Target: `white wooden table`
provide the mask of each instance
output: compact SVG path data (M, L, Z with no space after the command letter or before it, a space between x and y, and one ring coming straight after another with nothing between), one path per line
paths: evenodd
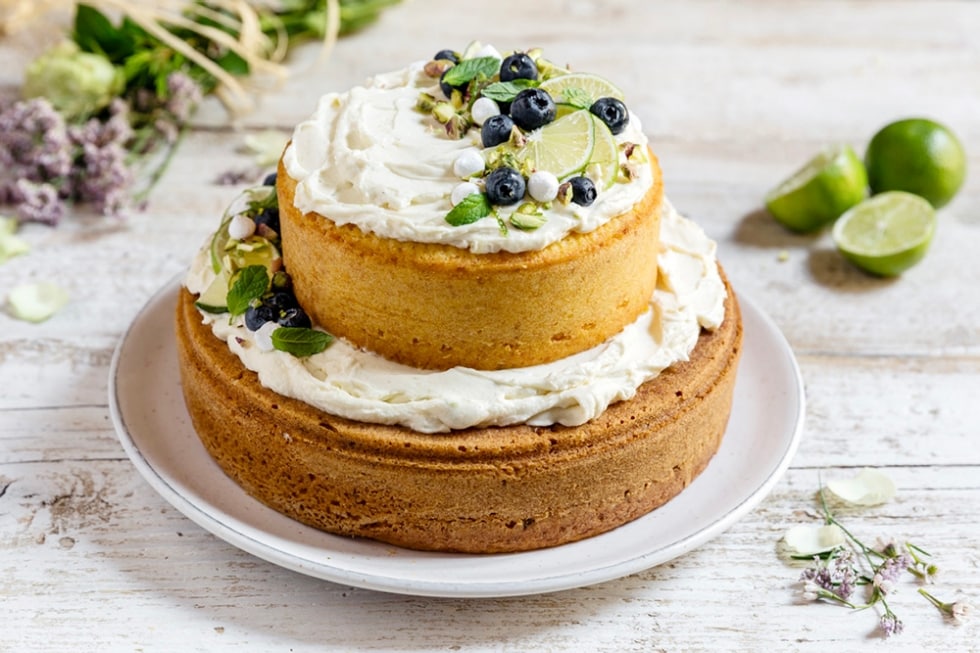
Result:
M811 519L819 476L846 476L865 465L884 469L898 484L898 498L886 506L845 513L846 523L873 542L877 536L910 539L933 553L943 573L932 588L941 599L980 602L980 143L980 3L964 1L844 2L645 2L582 0L459 2L415 0L391 10L366 31L341 41L325 69L296 73L282 90L265 98L242 132L230 129L219 107L207 105L147 208L121 223L78 215L55 229L33 226L22 231L34 250L0 267L0 290L30 280L53 280L70 290L72 303L45 324L28 325L0 313L0 651L321 651L386 650L531 651L859 650L883 648L874 614L802 602L796 581L800 570L779 556L778 540L787 527ZM475 38L506 48L544 46L550 58L604 75L622 85L660 156L669 197L719 242L720 256L738 291L754 298L781 328L800 361L809 403L804 439L788 473L760 505L718 538L668 564L596 586L521 598L458 600L405 597L342 586L299 575L244 553L196 526L151 490L124 454L109 419L106 378L113 349L135 313L157 288L182 271L236 189L210 183L221 171L250 165L238 149L247 130L287 129L312 111L317 96ZM860 151L878 126L907 115L928 115L949 124L965 142L973 172L960 196L944 210L928 259L896 281L871 279L843 262L826 236L790 236L760 210L762 195L828 141L848 141ZM886 645L897 650L977 651L977 623L955 626L941 619L908 582L891 601L907 630ZM36 41L0 41L0 87L15 87Z

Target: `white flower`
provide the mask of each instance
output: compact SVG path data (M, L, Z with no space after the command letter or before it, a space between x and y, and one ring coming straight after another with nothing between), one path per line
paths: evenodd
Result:
M974 607L971 604L959 601L951 603L950 610L950 614L953 620L957 623L963 623L970 617Z
M40 282L20 285L11 290L7 299L9 311L13 317L30 322L41 322L48 319L69 301L68 293L59 286L50 282Z
M794 555L809 556L830 551L845 543L846 538L842 529L833 523L818 526L810 525L798 525L786 531L783 538L787 546Z
M826 486L832 493L844 501L851 504L866 506L880 505L889 501L896 495L896 489L892 480L880 470L866 468L850 479L842 479L829 481Z

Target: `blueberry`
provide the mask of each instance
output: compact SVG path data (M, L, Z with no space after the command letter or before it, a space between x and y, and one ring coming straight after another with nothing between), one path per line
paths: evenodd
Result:
M597 196L597 191L595 186L591 179L583 176L580 176L569 179L572 191L572 202L584 206L589 206L594 202Z
M309 317L302 308L295 307L282 311L277 321L280 326L289 327L297 327L310 328L312 324Z
M539 77L537 67L533 60L525 53L514 53L505 58L501 64L500 73L500 81L504 82L511 81L515 79L524 79L535 80Z
M550 95L545 91L538 88L530 88L519 92L511 104L510 115L515 124L526 130L533 130L553 121L556 114L556 106Z
M433 58L435 60L447 60L453 63L458 63L458 57L454 51L447 49L443 49L436 53Z
M276 311L271 307L264 304L256 306L249 306L245 312L245 322L248 329L252 331L256 331L262 327L265 323L276 320L277 316Z
M508 141L515 123L509 116L503 114L499 114L486 119L481 129L481 135L483 147L492 147Z
M292 293L281 291L277 291L262 299L262 305L270 307L277 315L289 309L299 307L299 303Z
M270 229L278 233L280 232L280 218L278 208L267 208L262 210L254 219L256 226L265 225Z
M440 77L440 87L446 98L451 99L453 90L457 90L462 92L468 87L468 82L465 82L459 85L453 86L444 81L444 77L450 70L446 70Z
M492 171L485 179L485 186L487 197L490 203L496 205L511 205L517 203L524 197L526 186L523 176L515 169L508 167L501 167Z
M623 131L629 122L629 116L628 111L624 103L615 98L609 97L604 97L597 100L590 106L590 112L595 115L608 126L612 134L616 135Z
M274 172L269 174L264 178L263 183L264 186L275 186L277 181L277 174L278 173Z

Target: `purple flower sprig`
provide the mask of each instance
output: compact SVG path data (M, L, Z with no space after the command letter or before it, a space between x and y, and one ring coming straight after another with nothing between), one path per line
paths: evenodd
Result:
M867 545L843 525L834 515L827 504L822 484L818 494L823 519L826 525L833 525L843 533L845 542L825 553L813 556L812 565L803 570L799 578L803 598L808 601L823 601L856 610L875 608L880 610L878 626L885 638L903 633L904 624L888 603L888 597L897 591L899 583L907 573L919 582L930 582L938 572L938 567L930 561L930 554L923 549L909 542L902 544L891 542L873 547ZM973 609L969 604L962 601L947 603L941 601L921 587L918 591L944 615L956 623L964 621ZM854 600L857 588L867 588L864 602Z

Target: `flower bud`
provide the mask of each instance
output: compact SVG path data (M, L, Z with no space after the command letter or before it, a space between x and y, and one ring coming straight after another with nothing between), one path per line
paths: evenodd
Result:
M22 92L26 99L44 97L68 120L89 116L109 105L112 99L122 91L124 81L121 71L102 55L81 51L74 42L65 41L42 54L27 67Z

